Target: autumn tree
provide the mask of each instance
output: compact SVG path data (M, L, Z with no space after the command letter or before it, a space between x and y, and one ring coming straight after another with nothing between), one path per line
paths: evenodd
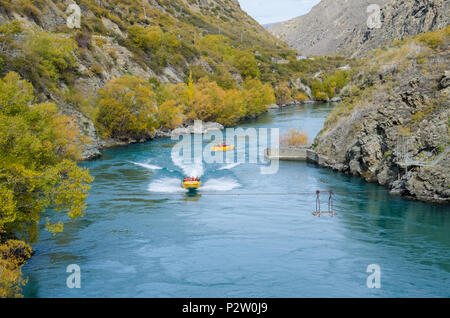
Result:
M50 103L38 104L31 104L33 100L33 88L31 84L19 78L17 73L9 73L0 82L0 147L2 151L0 157L0 196L0 228L10 233L15 233L22 239L33 242L37 235L37 222L43 209L50 207L58 211L67 210L70 217L77 217L83 214L85 207L84 200L87 196L88 184L92 180L87 171L83 170L76 165L75 160L80 158L78 130L71 118L58 113L55 105Z
M20 79L18 73L8 73L0 82L0 154L0 274L0 296L11 297L16 296L24 282L20 276L20 267L23 263L30 250L29 246L21 244L17 239L30 243L37 242L40 218L45 210L64 212L72 219L83 215L86 208L85 202L92 179L87 171L77 166L75 160L80 158L78 130L72 118L60 115L55 105L50 103L34 104L33 87L29 82ZM55 213L47 221L47 229L55 233L63 230L63 215Z
M282 135L280 139L280 143L282 146L289 147L294 147L299 148L308 144L308 138L307 134L303 131L301 131L294 129L290 129L288 133Z
M164 128L174 129L182 124L183 118L181 111L181 107L177 106L176 101L174 100L168 100L160 105L158 109L158 121L161 127Z
M251 116L259 114L267 111L269 105L275 103L275 96L274 91L270 84L265 84L261 83L258 79L251 78L246 80L243 84L244 89L243 94L246 106L246 116Z
M292 93L287 83L281 83L276 87L275 92L276 99L276 103L280 105L286 104L288 102L292 100Z
M260 73L257 62L253 53L248 51L238 51L240 52L236 52L236 55L234 60L234 64L240 72L242 77L245 78L259 78L260 74Z
M158 126L157 118L156 97L149 82L135 76L125 75L121 77L112 79L104 88L99 91L97 115L95 121L99 130L104 137L121 138L141 138L153 132Z

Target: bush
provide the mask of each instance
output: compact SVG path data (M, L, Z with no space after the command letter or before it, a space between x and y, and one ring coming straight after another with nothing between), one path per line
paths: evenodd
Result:
M308 144L308 136L303 131L299 131L295 129L291 129L288 133L282 135L280 141L281 146L290 147L288 146L299 148Z
M91 67L91 69L92 73L97 76L103 76L103 70L101 66L97 64L96 64Z
M300 92L296 95L295 100L302 102L303 102L307 100L308 100L308 96L305 94L301 92Z
M288 83L283 83L279 85L278 85L275 90L276 102L277 104L282 105L292 100L292 93L290 89L287 84Z
M159 106L158 113L158 121L161 127L165 128L174 129L182 124L183 119L180 108L176 104L175 100L170 100L166 102Z
M234 64L238 70L239 70L242 77L245 78L259 78L260 76L260 72L254 54L248 51L239 51L241 52L237 52L234 60Z
M3 243L1 237L1 231L0 234L0 298L21 298L22 296L20 293L23 286L27 283L27 279L22 278L21 268L24 263L31 255L31 247L23 242L16 240L7 240Z
M153 132L158 125L156 119L157 114L156 103L156 97L149 83L137 77L128 75L125 75L120 78L111 79L104 88L99 91L98 106L98 110L95 121L99 130L105 137L120 138L141 138L148 134Z
M444 44L444 39L440 31L435 31L433 32L427 32L422 34L418 36L418 40L422 43L433 49L435 49Z
M12 35L24 32L20 21L16 20L13 21L9 22L2 25L0 25L0 34L7 35Z
M58 114L56 106L49 103L30 105L34 98L31 84L20 79L19 75L15 73L8 73L4 79L0 79L0 102L3 106L0 110L0 148L4 151L0 152L0 192L4 194L0 198L0 232L15 235L30 242L35 242L38 235L40 214L50 207L55 211L66 210L68 215L74 218L83 214L86 207L84 202L91 178L88 173L77 166L75 162L80 156L80 137L72 118Z
M320 91L318 91L315 93L315 97L317 101L328 101L329 99L328 94L325 93Z
M74 39L78 45L79 48L83 48L90 49L91 45L92 38L91 34L86 32L80 31L79 31L75 34Z
M36 61L38 73L42 76L50 79L54 81L58 80L63 72L76 66L75 50L76 46L75 42L71 39L64 38L58 35L45 32L38 32L35 34L30 36L27 53L32 60Z

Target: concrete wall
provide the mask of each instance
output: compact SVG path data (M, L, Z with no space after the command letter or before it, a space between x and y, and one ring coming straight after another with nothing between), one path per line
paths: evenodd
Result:
M265 149L265 159L272 160L276 160L276 159L284 161L284 160L289 161L303 161L312 162L321 165L325 165L327 161L325 157L318 154L314 151L306 148L284 148L274 149L269 148Z
M304 161L308 160L307 159L307 149L305 148L297 149L299 148L285 148L273 149L269 148L265 150L265 155L267 159L271 160L276 159L283 160ZM278 154L277 156L277 152L278 150Z

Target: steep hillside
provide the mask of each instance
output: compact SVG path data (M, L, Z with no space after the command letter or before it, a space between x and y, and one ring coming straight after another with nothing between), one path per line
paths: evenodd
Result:
M102 142L97 135L97 130L93 123L96 110L97 91L114 78L130 74L146 81L151 79L152 83L174 83L187 82L191 73L195 82L205 77L225 88L240 86L247 77L258 77L263 81L274 85L283 79L289 79L289 67L281 68L273 59L295 59L295 52L269 34L266 30L240 9L238 1L210 0L142 0L119 1L115 0L53 0L0 0L0 24L3 30L0 34L0 73L2 77L11 71L17 72L32 83L36 91L38 101L54 101L61 111L76 118L83 135L87 136L90 140L85 147L84 158L96 157ZM76 3L80 9L80 26L76 26L77 8Z
M326 166L340 171L363 176L367 181L377 182L390 188L392 192L423 201L450 202L450 156L449 152L450 140L450 75L448 70L450 55L448 48L450 41L450 26L442 31L429 32L403 41L396 41L392 46L375 50L365 59L360 61L360 67L354 70L353 81L342 90L347 97L328 117L324 127L316 139L314 147L321 154L329 158Z
M323 0L307 14L288 21L272 25L267 29L272 33L306 55L325 54L343 54L347 56L358 56L389 41L445 27L449 23L450 13L449 1L439 0L336 0ZM375 4L380 5L380 18L381 28L376 26L375 20L370 20L371 29L368 25L368 20L374 17L375 11L368 6Z

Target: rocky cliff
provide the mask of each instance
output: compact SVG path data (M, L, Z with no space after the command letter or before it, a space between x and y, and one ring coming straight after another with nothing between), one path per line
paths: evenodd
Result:
M343 94L347 96L344 102L333 111L328 118L323 129L315 140L314 148L320 154L328 158L324 165L340 171L362 176L368 181L387 186L392 192L423 201L450 202L450 157L449 153L450 109L450 80L448 68L450 55L448 48L450 41L450 26L443 31L426 33L400 42L395 42L393 46L372 51L367 59L361 61L360 67L354 71L352 82L343 89Z
M448 25L450 17L450 1L439 0L323 0L307 14L288 21L269 26L268 30L304 54L308 55L341 54L348 56L359 56L372 49L384 44L393 39L402 39L406 36L410 36L431 30L440 29ZM374 5L378 5L379 11Z
M8 30L0 34L0 76L14 70L24 78L32 82L38 94L39 101L54 101L62 113L70 115L76 120L82 134L88 138L83 155L85 159L94 158L99 155L99 148L115 141L103 141L98 138L92 119L94 110L92 106L98 90L113 78L127 74L158 81L175 83L185 81L191 72L200 76L213 76L217 70L224 67L237 83L243 81L238 68L226 66L221 56L212 56L199 48L198 42L207 35L222 35L227 37L234 48L244 51L258 50L264 57L259 60L260 69L270 69L270 58L264 55L276 56L291 52L289 48L275 38L241 9L237 0L135 0L127 1L105 0L65 0L61 1L43 0L0 0L0 27L12 21L20 21L25 32L11 35ZM146 37L145 41L159 41L161 47L145 51L139 48L138 39L130 40L130 33L134 26L153 27L157 31ZM51 52L38 46L45 42L34 43L35 34L46 38L51 45ZM46 59L45 64L37 65L33 61L33 56L38 60ZM71 52L66 54L62 44L70 47ZM77 47L72 47L65 39L73 40ZM169 46L173 50L164 50Z

